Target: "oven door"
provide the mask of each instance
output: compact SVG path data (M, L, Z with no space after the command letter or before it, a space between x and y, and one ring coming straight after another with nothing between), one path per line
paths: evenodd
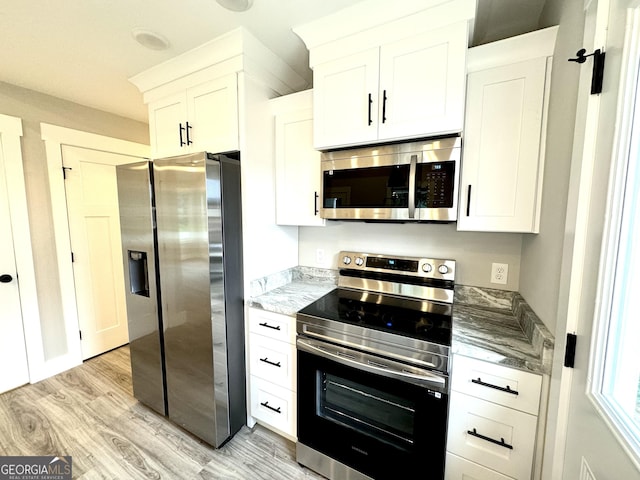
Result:
M447 378L422 369L415 368L375 356L311 339L299 337L297 342L298 352L298 442L372 478L385 479L409 478L419 471L424 476L435 480L444 478L445 445L448 408Z

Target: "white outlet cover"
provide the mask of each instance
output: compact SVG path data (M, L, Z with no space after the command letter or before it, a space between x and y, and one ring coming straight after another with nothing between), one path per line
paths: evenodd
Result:
M490 282L497 284L507 284L508 276L508 264L502 263L492 263L491 275Z

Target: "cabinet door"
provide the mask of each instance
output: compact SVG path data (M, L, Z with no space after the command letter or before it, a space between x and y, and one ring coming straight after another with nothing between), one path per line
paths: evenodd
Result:
M308 225L312 226L325 225L325 220L319 217L321 179L320 170L320 152L313 148L313 109L305 109L275 116L276 156L276 223L282 225Z
M457 392L453 391L450 398L449 422L447 440L447 450L452 453L505 475L518 479L530 479L531 477L536 437L537 417Z
M151 152L153 158L160 158L188 153L185 130L181 131L181 127L186 129L187 111L184 92L180 93L166 97L158 101L149 104L149 124L150 130Z
M187 90L188 119L189 123L189 138L192 142L189 149L193 152L204 151L215 153L239 150L238 131L238 117L237 86L236 75L232 74L227 76L198 85Z
M539 410L542 376L540 375L482 361L459 355L455 355L453 360L451 389L498 404L534 415L538 415Z
M319 65L314 68L314 145L318 149L371 142L378 138L378 123L377 119L378 101L379 48L373 48L362 52Z
M465 63L467 46L467 22L462 22L427 32L381 47L380 54L379 140L432 135L462 131L464 116Z
M450 453L446 454L445 480L513 480L512 477L508 477L495 471L474 463Z
M296 390L296 349L295 345L271 339L260 335L252 334L250 337L249 360L250 366L250 374L294 391Z
M249 314L249 324L250 332L295 345L296 339L296 321L295 317L285 315L267 311L256 308L250 308L248 312Z
M460 213L458 220L458 230L468 230L506 232L536 232L539 184L542 180L540 171L541 153L540 149L544 103L546 71L546 57L541 57L505 66L475 72L468 75L465 129L465 149L462 170Z
M290 438L295 439L297 431L297 416L296 394L295 392L259 378L260 377L250 376L250 413L253 418L263 424L279 431L285 434Z

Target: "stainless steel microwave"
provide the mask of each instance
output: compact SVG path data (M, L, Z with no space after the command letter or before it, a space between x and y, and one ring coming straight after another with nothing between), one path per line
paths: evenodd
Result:
M459 178L461 151L461 138L457 136L353 149L323 152L321 157L322 179L322 198L320 214L322 218L338 220L451 222L457 220Z

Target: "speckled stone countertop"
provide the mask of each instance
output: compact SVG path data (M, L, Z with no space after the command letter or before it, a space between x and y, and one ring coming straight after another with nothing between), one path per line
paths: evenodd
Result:
M337 284L337 271L307 267L297 267L251 282L251 296L248 302L248 306L286 315L295 316L296 312L335 288Z
M554 344L553 336L518 293L506 291L457 285L455 292L454 302L452 352L466 356L550 376ZM337 272L333 270L318 269L307 267L297 267L251 282L251 296L246 303L252 307L295 317L296 312L335 288L337 283Z

